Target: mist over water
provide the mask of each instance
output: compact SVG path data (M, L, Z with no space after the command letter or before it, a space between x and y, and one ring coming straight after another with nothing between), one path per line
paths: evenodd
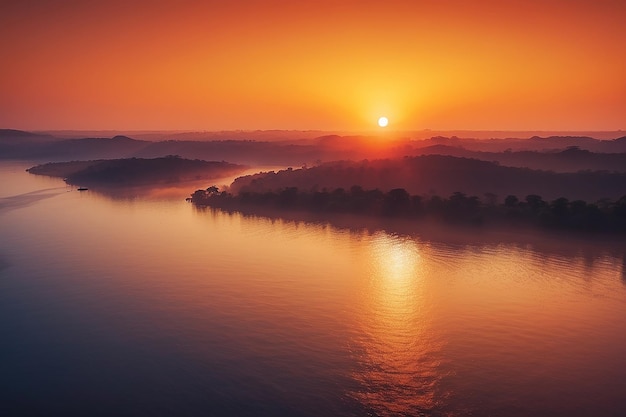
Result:
M24 173L29 164L2 162L0 168L0 360L3 376L0 383L0 415L291 415L295 416L340 415L460 415L617 415L626 412L626 334L626 276L623 244L536 234L486 236L445 230L436 232L402 231L402 227L358 227L358 218L347 228L334 223L308 222L199 209L185 202L182 191L135 193L117 198L91 191L81 193L59 180Z

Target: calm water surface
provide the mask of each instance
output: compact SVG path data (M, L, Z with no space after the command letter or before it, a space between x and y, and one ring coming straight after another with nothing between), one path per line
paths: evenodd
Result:
M58 180L24 173L29 163L1 162L0 173L0 415L89 415L336 416L497 415L571 416L626 415L626 279L624 249L620 243L592 242L556 236L461 235L448 233L397 233L398 227L381 230L265 218L197 209L183 200L195 188L117 197L77 191Z

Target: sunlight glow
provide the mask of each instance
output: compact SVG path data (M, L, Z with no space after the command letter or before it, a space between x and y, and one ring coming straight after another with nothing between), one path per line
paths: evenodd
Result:
M388 118L383 116L378 119L378 126L382 127L386 127L388 124Z
M357 393L356 397L369 407L377 411L390 410L392 415L408 415L416 409L431 409L435 402L433 387L437 379L437 362L432 354L439 352L440 346L433 337L428 301L428 289L425 283L423 265L419 244L414 240L382 232L371 237L371 263L367 303L361 311L369 313L362 316L364 332L370 337L364 340L362 363L367 364L367 371L362 374L362 382L380 388L373 392Z

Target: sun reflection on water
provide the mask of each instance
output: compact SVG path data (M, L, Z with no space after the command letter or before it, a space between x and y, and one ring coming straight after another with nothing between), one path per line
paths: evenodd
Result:
M367 287L364 291L361 322L362 334L359 339L359 371L355 377L362 387L354 396L377 415L415 415L432 410L437 406L436 392L439 372L441 346L432 330L431 317L425 266L423 262L419 242L380 232L372 237L369 254Z

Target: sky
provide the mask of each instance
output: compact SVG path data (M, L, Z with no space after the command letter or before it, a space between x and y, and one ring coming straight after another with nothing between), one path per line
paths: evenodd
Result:
M509 130L626 130L626 2L622 0L428 1L326 1L261 0L239 1L37 1L0 1L0 128L32 130L231 130L282 129L344 131L362 131L376 128L376 120L382 115L389 117L389 129L404 130L430 129Z

